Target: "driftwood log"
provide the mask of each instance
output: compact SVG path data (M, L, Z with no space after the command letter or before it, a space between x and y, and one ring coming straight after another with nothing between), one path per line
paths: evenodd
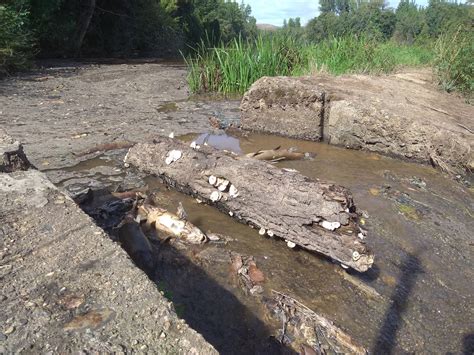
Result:
M130 149L124 162L135 166L140 170L158 176L168 185L182 192L194 196L243 222L260 229L260 233L285 239L290 247L298 246L305 249L318 252L357 270L363 272L369 269L373 262L373 256L363 242L352 197L349 191L343 187L310 179L295 171L283 170L264 162L247 157L235 156L205 146L197 150L182 142L164 137L153 144L138 144Z

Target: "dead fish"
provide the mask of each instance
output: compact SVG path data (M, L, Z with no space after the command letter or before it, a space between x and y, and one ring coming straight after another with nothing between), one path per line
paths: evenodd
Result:
M207 238L205 234L198 228L188 221L181 219L176 215L164 209L145 204L138 207L138 214L142 219L146 219L146 224L149 228L153 223L156 229L168 235L179 238L193 244L200 244L206 242Z
M368 285L367 285L362 281L343 270L336 268L336 272L340 275L347 281L356 287L361 291L363 292L369 297L373 299L383 299L383 296L379 293L372 287Z
M246 154L246 156L254 159L261 160L276 162L276 161L289 160L299 160L311 158L313 156L309 153L297 152L295 148L285 149L281 149L281 146L276 147L276 148L268 150L260 150L256 152Z
M138 267L145 271L148 275L153 272L155 264L153 253L151 245L149 241L142 231L139 224L133 221L128 220L121 225L118 231L118 239L120 243L125 250Z
M131 191L117 192L111 192L111 195L119 199L125 199L129 198L134 199L138 197L139 198L143 198L144 194L145 193L141 190L129 190Z

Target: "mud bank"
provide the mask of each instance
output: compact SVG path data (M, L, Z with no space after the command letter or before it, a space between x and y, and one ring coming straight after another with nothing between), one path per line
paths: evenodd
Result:
M0 127L8 131L10 135L24 144L25 151L32 164L41 170L59 168L74 165L88 158L81 154L101 144L150 141L157 136L167 136L173 131L175 135L208 131L210 117L233 119L239 119L238 101L220 101L196 100L190 98L186 82L186 67L180 63L110 64L99 64L68 62L52 62L34 72L0 81Z
M244 129L266 132L296 138L320 141L353 149L361 149L433 165L452 173L462 174L471 171L474 167L474 128L473 124L474 108L455 96L440 92L431 81L429 72L417 72L375 77L358 75L335 77L323 75L296 78L282 77L271 78L267 77L258 80L244 96L241 105L242 116L241 123Z
M213 347L183 321L178 319L172 305L141 270L137 268L118 244L114 243L104 231L95 225L94 221L82 212L72 200L61 192L40 172L35 170L0 173L0 309L0 353L31 352L35 353L52 352L56 353L85 352L128 352L181 353L185 354L216 353Z

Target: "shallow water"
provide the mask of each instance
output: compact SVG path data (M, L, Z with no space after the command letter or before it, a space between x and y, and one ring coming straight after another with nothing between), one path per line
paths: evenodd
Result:
M307 176L344 185L352 191L356 205L364 214L365 227L368 231L367 243L375 253L375 266L366 274L348 273L327 258L300 250L289 249L283 241L259 236L257 231L237 222L209 206L198 204L194 199L165 188L155 177L144 177L148 189L159 190L160 204L173 211L182 202L192 222L204 231L226 235L232 240L225 244L210 244L192 249L194 260L209 278L236 297L249 313L230 309L225 316L208 313L197 299L208 297L203 289L190 296L185 289L174 296L184 308L184 318L191 323L200 317L205 319L210 334L220 327L240 318L245 318L240 327L250 327L240 334L247 338L252 331L260 333L248 314L264 323L271 334L276 334L280 325L266 317L261 304L251 296L245 296L229 277L229 263L216 261L220 252L233 251L247 255L253 255L266 277L265 292L274 289L293 297L321 315L331 320L364 346L376 353L399 352L461 352L472 339L474 314L472 309L473 281L472 255L474 222L474 199L471 191L430 167L404 162L374 154L349 150L323 144L257 134L247 134L236 137L218 136L205 134L181 137L187 141L195 140L223 149L246 153L264 149L297 147L300 151L316 153L314 160L289 161L277 163L278 167L294 168ZM73 168L77 173L101 165L110 166L110 160L97 159ZM101 175L96 178L113 187L119 183L109 176ZM113 160L118 166L123 155L119 154ZM193 309L204 313L193 318ZM208 308L216 307L220 300L216 299Z

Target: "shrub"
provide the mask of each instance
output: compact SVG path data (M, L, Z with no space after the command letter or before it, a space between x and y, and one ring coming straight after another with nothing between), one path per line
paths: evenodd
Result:
M468 100L472 100L474 88L474 30L464 25L458 27L440 36L437 41L435 47L434 69L439 83L447 92L458 91L466 95Z
M31 58L33 54L33 46L32 35L29 29L28 22L28 12L24 11L17 11L8 7L0 5L0 76L5 75L15 70L23 69L29 66Z

